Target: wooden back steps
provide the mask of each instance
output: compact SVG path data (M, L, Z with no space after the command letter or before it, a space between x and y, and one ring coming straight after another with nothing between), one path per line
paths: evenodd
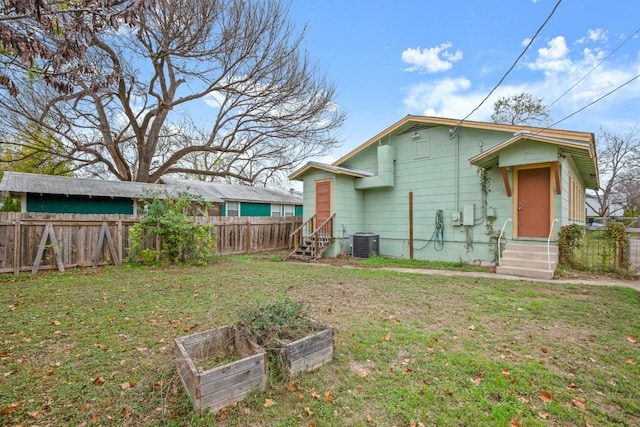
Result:
M552 279L559 259L558 250L558 245L553 245L547 246L547 243L541 243L529 242L525 243L519 242L508 242L502 254L499 265L496 268L496 273L515 276L539 279Z
M323 254L327 249L335 240L333 233L333 223L335 215L335 213L316 228L314 230L315 219L315 215L300 226L290 236L294 243L293 247L296 248L287 257L287 259L296 259L308 261L321 258Z

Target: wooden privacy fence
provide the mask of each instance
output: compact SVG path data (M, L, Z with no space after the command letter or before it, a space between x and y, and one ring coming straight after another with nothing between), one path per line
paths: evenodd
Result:
M34 273L43 269L57 269L63 272L65 268L114 264L119 265L127 256L130 245L129 230L141 218L133 215L92 215L15 213L0 213L0 273L30 271ZM290 248L289 236L302 222L300 217L191 217L192 221L199 224L212 224L217 236L217 254L237 254Z

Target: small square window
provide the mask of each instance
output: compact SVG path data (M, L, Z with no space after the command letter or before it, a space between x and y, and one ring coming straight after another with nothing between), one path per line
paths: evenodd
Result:
M280 204L272 204L271 207L271 216L274 217L281 217L282 215L282 205Z
M238 217L240 214L240 209L239 202L226 202L226 216L231 217Z

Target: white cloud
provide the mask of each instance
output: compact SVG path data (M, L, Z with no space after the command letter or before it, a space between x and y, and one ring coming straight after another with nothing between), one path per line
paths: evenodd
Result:
M532 39L530 38L524 38L526 39L522 40L521 45L524 47L528 46L531 43Z
M578 44L585 43L589 41L594 42L603 42L608 40L608 34L606 30L599 28L596 29L589 29L587 36L583 37L577 41Z
M445 42L439 45L429 48L421 49L420 47L414 48L409 48L402 52L401 57L401 61L409 65L403 71L425 73L433 73L446 71L452 68L454 62L461 60L463 58L463 54L459 49L452 53L447 50L453 46L450 42Z
M533 70L541 70L547 72L555 72L565 70L571 65L571 60L567 57L570 51L563 36L557 36L548 42L547 47L545 47L538 49L538 56L534 62L529 64L529 68Z

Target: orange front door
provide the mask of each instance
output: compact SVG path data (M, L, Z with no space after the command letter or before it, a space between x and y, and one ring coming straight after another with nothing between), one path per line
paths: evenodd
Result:
M315 207L316 221L315 228L319 227L323 223L331 216L331 196L332 182L329 180L324 180L315 182Z
M538 238L547 237L550 226L550 211L551 207L550 196L550 179L551 167L542 167L544 168L526 169L520 169L518 172L518 198L517 203L518 237L531 237Z

